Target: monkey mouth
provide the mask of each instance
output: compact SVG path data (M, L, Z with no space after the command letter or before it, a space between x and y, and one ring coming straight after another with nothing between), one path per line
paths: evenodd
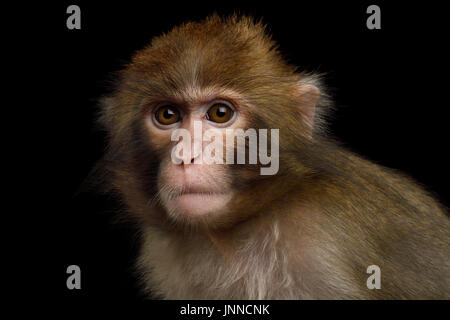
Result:
M203 196L213 196L218 195L225 194L225 192L221 192L204 190L183 190L178 196L194 195Z
M172 211L184 216L189 216L193 217L198 216L203 216L217 212L224 208L232 197L231 192L212 190L190 188L184 189L171 197L172 198L167 205Z

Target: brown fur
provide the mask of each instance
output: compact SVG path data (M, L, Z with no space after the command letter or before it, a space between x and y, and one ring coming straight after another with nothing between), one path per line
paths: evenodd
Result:
M109 134L109 148L103 164L115 191L119 193L142 232L142 247L138 263L146 289L156 297L182 299L423 299L450 298L450 224L444 208L424 190L410 179L394 171L371 163L342 148L322 133L322 116L328 105L326 94L317 76L299 72L285 62L262 24L245 17L223 18L212 16L201 22L185 24L160 37L155 38L149 46L136 54L129 65L119 74L116 92L103 100L101 122ZM240 165L229 166L226 174L236 192L230 205L223 213L196 223L172 220L154 198L157 192L158 169L169 148L168 144L145 131L142 119L147 104L167 100L185 104L204 98L209 94L232 100L241 108L245 128L280 128L280 170L276 176L259 176L258 166ZM368 290L366 268L373 264L380 266L382 283L381 290ZM321 97L308 96L303 89L309 86L319 87ZM314 122L312 140L310 125Z

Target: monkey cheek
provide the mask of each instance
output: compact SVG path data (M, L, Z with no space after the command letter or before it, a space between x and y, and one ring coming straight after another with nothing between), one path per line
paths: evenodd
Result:
M231 193L187 193L189 194L184 194L172 200L168 207L172 207L168 211L173 215L179 216L179 218L189 218L204 217L210 215L218 215L225 210L228 203L232 197Z

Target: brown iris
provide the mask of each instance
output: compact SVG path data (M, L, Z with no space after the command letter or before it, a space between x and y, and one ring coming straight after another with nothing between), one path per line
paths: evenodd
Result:
M158 122L163 125L170 125L179 121L180 119L180 114L178 110L174 107L169 105L165 105L157 109L156 114L155 112L155 117Z
M226 104L218 103L219 104L215 104L208 110L207 115L207 119L214 122L219 123L223 123L227 122L233 117L234 111L228 106Z

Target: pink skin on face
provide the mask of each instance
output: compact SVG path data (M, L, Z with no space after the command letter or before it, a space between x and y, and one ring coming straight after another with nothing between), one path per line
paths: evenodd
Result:
M160 185L160 189L170 189L176 191L171 194L169 191L169 196L162 198L164 205L170 214L192 217L197 217L217 213L226 206L232 195L226 178L223 169L218 165L194 164L185 164L176 165L169 161L163 164L161 170L160 181L163 181L163 185ZM162 196L166 193L161 192Z
M200 217L212 214L218 215L225 209L233 194L230 187L229 177L226 170L226 165L214 164L206 164L184 163L178 164L171 161L171 155L167 153L167 158L161 162L158 180L159 197L163 206L171 217ZM181 117L178 122L166 126L158 122L155 113L159 106L151 110L146 119L150 135L150 144L155 145L162 145L168 143L175 146L171 138L172 132L176 129L184 129L190 132L193 144L205 148L205 141L199 141L206 130L213 129L223 132L228 128L244 128L245 119L239 115L238 105L251 106L245 102L240 95L230 90L211 88L196 88L190 87L178 95L168 104L180 113ZM207 118L207 111L217 103L227 106L233 110L233 116L227 123L217 123ZM201 137L196 137L195 122L202 122ZM217 98L218 96L230 98L229 99Z

